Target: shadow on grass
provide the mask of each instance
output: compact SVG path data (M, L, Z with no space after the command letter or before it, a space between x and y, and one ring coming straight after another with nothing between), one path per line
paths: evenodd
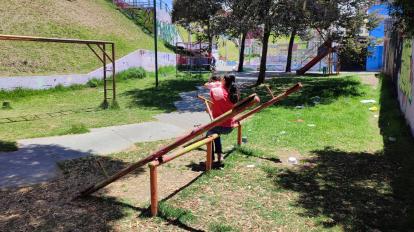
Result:
M56 168L52 158L63 158L63 153L70 157L84 157L71 160L67 160L60 163L62 174L55 179L46 183L20 188L12 188L0 190L0 205L2 205L0 212L2 218L0 221L0 231L54 231L58 230L65 231L110 231L115 229L113 223L128 216L125 211L125 207L115 204L111 201L101 200L95 197L91 197L82 199L70 200L87 186L105 178L128 165L128 164L118 159L114 159L110 157L90 156L86 153L84 153L54 146L49 146L47 155L37 152L32 152L28 151L18 157L8 157L11 163L19 162L19 164L14 170L17 174L37 168L33 165L44 165L45 159L37 156L49 156L51 171ZM32 177L41 178L42 172L34 172ZM139 175L145 170L139 169L130 175ZM98 193L105 194L105 188ZM21 163L26 161L26 167ZM3 179L8 177L0 175ZM13 175L9 173L11 179Z
M259 159L268 161L276 163L281 163L281 161L279 158L271 157L266 157L264 153L261 151L257 149L253 149L246 147L240 146L242 147L237 147L234 151L230 151L232 152L236 151L243 155L250 157L258 158Z
M161 81L159 87L152 87L145 89L134 89L126 92L123 94L133 99L128 107L148 107L155 108L169 112L173 111L175 110L174 103L176 101L181 100L180 93L190 91L197 91L196 86L199 86L203 84L205 80L200 76L195 76L191 78L187 77L174 79L165 79ZM199 102L195 102L195 104L199 104Z
M348 97L363 96L364 92L362 88L362 84L356 79L348 77L338 78L328 78L324 77L318 78L303 78L288 77L284 78L277 78L266 81L270 84L274 92L277 94L283 91L299 82L303 83L303 89L300 91L291 95L276 106L288 107L305 106L310 107L316 104L331 104L339 98L342 97ZM264 88L260 87L246 90L246 94L249 94L253 92L257 92L261 98L262 103L268 101L270 98Z
M312 151L315 157L305 161L310 164L297 169L276 169L267 170L269 177L273 179L277 187L300 193L296 202L297 206L305 209L304 217L315 217L324 216L320 224L327 228L339 225L346 231L411 231L414 227L414 201L413 197L414 187L414 142L399 110L395 95L392 91L393 87L385 80L382 86L380 119L379 124L384 140L384 150L376 153L354 152L347 152L327 147L323 150ZM398 139L395 143L389 141L390 135Z

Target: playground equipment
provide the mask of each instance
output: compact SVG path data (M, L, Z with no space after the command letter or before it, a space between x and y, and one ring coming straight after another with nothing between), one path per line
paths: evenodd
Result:
M212 55L208 53L208 43L199 42L195 43L191 43L177 42L176 45L177 50L176 54L177 60L177 70L182 71L193 72L197 72L210 71L213 64L213 59ZM216 47L211 48L216 50Z
M11 41L24 41L35 42L58 43L83 44L87 45L91 50L98 58L102 62L103 68L104 95L104 100L102 105L106 108L109 106L108 100L112 99L114 103L116 100L116 90L115 67L115 46L114 42L94 40L83 40L73 39L53 38L37 37L29 36L7 35L0 34L0 40ZM98 55L99 51L96 51L92 45L96 45L102 53L102 55ZM112 69L107 69L107 64L112 64ZM112 91L112 98L108 96L108 92ZM108 79L108 71L110 74L112 78ZM110 48L111 53L108 53L108 47L112 47ZM112 84L108 86L108 82L112 82Z
M334 63L333 58L333 53L335 52L335 48L332 47L332 41L328 40L329 41L324 42L318 49L317 55L308 62L308 63L298 70L297 69L297 73L298 75L302 75L304 74L323 59L327 56L328 56L328 60L326 70L324 70L324 75L325 73L330 74L334 73L333 72L332 66L335 65L338 67L337 63Z
M217 126L231 118L235 118L235 121L239 122L238 144L241 145L241 121L258 112L280 101L295 92L301 89L302 85L299 83L294 86L283 93L275 97L263 104L253 109L246 113L244 113L247 109L260 102L259 97L255 94L249 96L238 103L234 108L207 124L188 133L171 144L166 146L149 156L129 166L110 177L81 191L79 197L84 197L89 195L108 185L144 165L149 164L150 171L151 191L151 212L153 216L157 216L158 204L157 171L157 167L158 167L202 146L207 145L206 166L206 171L211 170L212 144L213 140L219 136L215 134L207 138L197 139L196 138L209 130ZM169 152L193 140L196 139L196 140L185 146L174 154L168 155ZM269 90L273 97L273 93Z

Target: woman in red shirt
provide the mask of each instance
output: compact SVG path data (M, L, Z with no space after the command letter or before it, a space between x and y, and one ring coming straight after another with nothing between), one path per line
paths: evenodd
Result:
M239 93L235 82L235 78L234 74L229 76L225 76L222 80L222 85L215 88L210 89L210 95L212 103L212 110L213 118L216 118L227 112L233 108L235 104L239 101ZM220 135L224 134L228 134L232 132L234 123L235 123L233 119L229 119L218 126L214 128L207 132L207 136L214 134L218 134ZM214 140L214 149L217 156L217 160L220 164L222 161L222 146L220 137ZM214 150L213 152L213 161L214 159Z

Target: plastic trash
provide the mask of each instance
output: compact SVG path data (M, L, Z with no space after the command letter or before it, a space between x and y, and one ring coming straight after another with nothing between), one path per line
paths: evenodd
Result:
M378 111L378 107L374 106L375 107L371 107L368 109L372 112L374 112Z
M248 138L246 137L242 137L242 143L247 143L248 142Z
M314 124L309 124L306 126L311 127L316 127L316 125Z
M316 96L311 99L314 105L315 104L316 106L316 104L320 104L321 100L322 99L318 96Z
M302 105L300 106L296 106L295 109L302 109L306 108Z
M376 103L376 101L371 99L369 100L365 100L359 101L363 104L371 104Z
M293 157L289 157L288 159L288 163L295 165L299 163L298 162L297 158Z
M248 168L254 168L256 166L252 164L250 165L245 166Z
M395 142L398 140L394 137L390 137L387 139L391 142Z

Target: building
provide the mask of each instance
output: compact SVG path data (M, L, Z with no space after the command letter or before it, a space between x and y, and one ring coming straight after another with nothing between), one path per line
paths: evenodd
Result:
M387 4L376 4L369 9L367 13L372 13L376 12L381 19L379 25L375 28L369 32L369 37L372 43L372 45L368 47L368 52L369 54L367 58L366 65L366 71L381 71L384 65L383 56L384 48L385 26L385 22L389 17L389 12Z

